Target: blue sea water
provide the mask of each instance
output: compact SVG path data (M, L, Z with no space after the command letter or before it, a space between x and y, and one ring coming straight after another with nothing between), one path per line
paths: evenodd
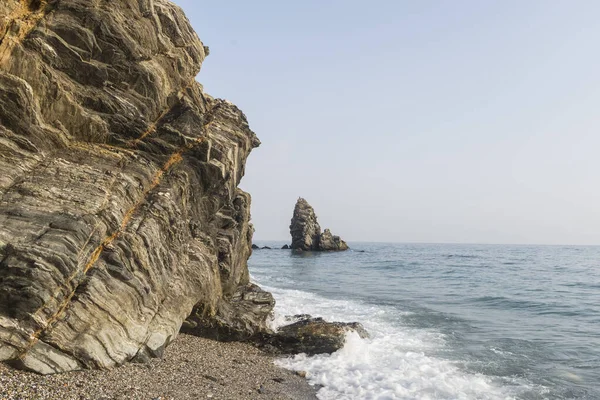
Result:
M278 360L279 364L290 369L307 371L310 382L322 386L317 396L322 399L600 399L600 247L483 245L351 243L351 251L339 253L313 253L293 254L287 250L256 250L249 261L252 279L272 292L277 302L274 326L280 324L285 315L306 313L332 320L361 322L371 334L371 339L360 339L356 334L349 334L345 348L333 354L310 357L303 355ZM279 249L285 242L257 242Z

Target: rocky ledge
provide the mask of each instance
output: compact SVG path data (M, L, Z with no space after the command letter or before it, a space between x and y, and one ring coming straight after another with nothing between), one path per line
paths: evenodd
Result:
M334 236L328 228L322 232L313 208L305 199L299 198L296 204L290 226L290 231L292 238L291 249L305 251L341 251L346 250L350 247L338 236Z

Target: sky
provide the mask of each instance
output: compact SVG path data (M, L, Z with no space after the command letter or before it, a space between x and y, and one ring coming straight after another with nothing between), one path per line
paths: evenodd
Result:
M573 244L600 245L600 54L598 47L600 36L600 2L593 0L414 1L390 0L217 1L177 0L210 52L197 78L211 95L232 101L242 109L263 144L252 152L241 187L252 194L252 219L256 230L255 240L289 240L289 224L297 197L304 197L315 209L321 226L349 241L452 243Z

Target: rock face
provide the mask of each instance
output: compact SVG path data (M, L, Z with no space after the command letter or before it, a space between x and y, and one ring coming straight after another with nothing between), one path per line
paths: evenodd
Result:
M187 319L182 328L183 332L189 333L222 341L244 341L253 340L258 332L271 332L266 323L274 307L275 302L271 293L264 291L256 285L248 284L237 289L231 299L221 300L216 315L210 316L210 310L205 310L197 307L192 315Z
M264 343L274 347L278 351L285 354L291 354L304 353L311 355L326 353L332 353L342 348L345 343L346 334L351 331L357 332L361 338L369 338L368 334L361 324L357 323L327 322L320 318L312 318L307 315L301 315L299 321L279 328L276 334L269 335L265 335Z
M313 208L305 199L299 198L296 204L290 226L290 231L292 238L291 249L306 251L341 251L346 250L350 247L338 236L333 236L329 229L322 232Z
M249 152L260 144L242 112L230 103L207 95L195 80L207 51L178 7L165 0L37 0L5 0L0 3L0 219L0 361L11 360L16 366L46 374L88 368L110 368L130 360L157 356L176 337L185 319L192 314L190 327L200 321L230 324L241 332L261 329L273 301L249 285L247 260L251 252L250 196L238 188ZM240 313L249 308L257 312L255 317L245 319Z

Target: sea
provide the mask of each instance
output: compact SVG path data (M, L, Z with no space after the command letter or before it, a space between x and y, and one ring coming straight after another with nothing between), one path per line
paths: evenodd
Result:
M350 243L351 250L344 252L306 253L296 254L279 248L286 242L254 241L261 246L271 246L273 250L255 250L248 263L253 281L272 292L277 302L272 327L282 326L285 315L308 314L331 321L361 322L370 334L370 338L362 339L355 333L348 334L343 348L330 355L307 356L303 354L281 358L275 362L286 369L306 372L309 382L319 388L318 399L581 399L600 400L600 247L565 246L420 244Z

